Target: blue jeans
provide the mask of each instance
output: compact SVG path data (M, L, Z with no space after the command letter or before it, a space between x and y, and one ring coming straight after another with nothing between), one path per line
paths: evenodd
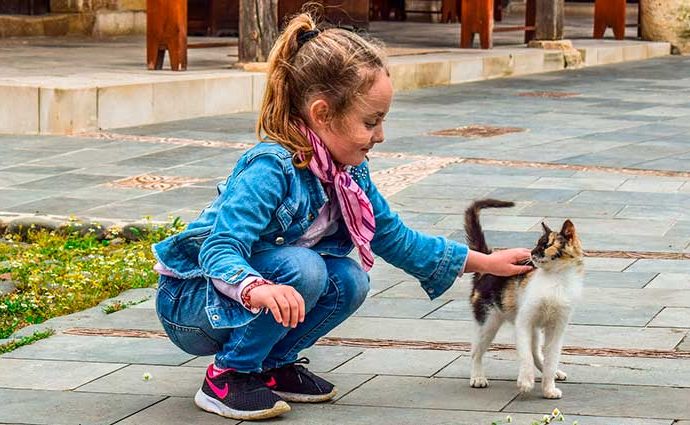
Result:
M186 352L196 355L215 355L215 364L222 368L233 368L240 372L257 372L282 366L294 362L300 351L309 347L355 312L364 301L369 290L369 277L355 261L349 258L322 256L310 249L295 247L284 247L259 253L250 258L249 264L264 277L276 283L293 286L305 300L306 319L294 329L278 324L271 314L261 314L246 325L236 328L216 329L212 327L205 312L207 283L205 278L179 279L164 276L160 278L156 306L158 315L164 329L173 343ZM230 303L237 301L226 299Z

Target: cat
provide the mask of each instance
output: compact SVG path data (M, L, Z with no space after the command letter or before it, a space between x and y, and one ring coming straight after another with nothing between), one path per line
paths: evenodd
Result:
M473 277L473 288L470 299L476 323L477 333L472 346L471 357L472 367L470 385L475 388L483 388L489 385L482 366L482 358L502 324L507 320L515 324L516 346L520 363L517 385L521 393L530 392L534 386L535 377L534 366L542 372L542 393L545 398L554 399L562 398L562 391L556 387L555 380L566 380L567 374L557 369L563 343L564 333L575 303L579 299L583 285L584 271L582 244L571 221L566 219L559 232L554 232L542 221L543 233L531 253L531 263L535 268L526 274L510 277L501 277L488 274L475 273ZM465 214L465 228L468 244L471 249L487 254L491 253L484 236L479 220L480 209L513 207L515 203L489 199L473 202ZM542 332L545 343L543 351L541 346Z

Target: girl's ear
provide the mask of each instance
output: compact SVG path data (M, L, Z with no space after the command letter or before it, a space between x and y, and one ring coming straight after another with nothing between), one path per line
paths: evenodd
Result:
M315 99L309 106L308 112L310 121L312 125L318 128L324 128L329 126L330 120L330 109L328 103L323 99Z

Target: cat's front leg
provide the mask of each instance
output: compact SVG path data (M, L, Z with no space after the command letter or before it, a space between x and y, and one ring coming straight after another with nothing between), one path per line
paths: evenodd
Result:
M558 371L558 365L563 344L564 335L568 320L566 315L545 328L544 363L544 368L542 378L542 390L544 398L553 399L558 399L562 397L562 391L555 386L555 379L560 378L559 374L566 375L562 372Z
M517 385L521 393L528 393L533 389L535 380L534 363L534 358L532 352L532 331L533 325L531 320L525 315L518 315L515 322L516 338L516 346L520 363Z

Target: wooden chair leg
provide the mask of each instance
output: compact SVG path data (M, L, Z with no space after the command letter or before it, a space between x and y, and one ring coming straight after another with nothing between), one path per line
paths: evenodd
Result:
M526 0L526 5L525 26L532 27L536 26L536 0ZM526 30L524 40L526 44L535 39L536 35L536 30Z
M621 40L625 38L626 8L626 0L595 0L595 11L593 37L598 39L603 37L607 27L611 27L614 33L614 38Z
M187 64L187 0L147 0L147 63L148 69L162 69L163 61L166 49L168 50L172 69L176 71L186 70Z
M480 33L480 44L483 49L490 49L492 46L492 38L494 18L493 15L494 8L493 0L462 0L461 7L461 48L471 48L474 34Z

